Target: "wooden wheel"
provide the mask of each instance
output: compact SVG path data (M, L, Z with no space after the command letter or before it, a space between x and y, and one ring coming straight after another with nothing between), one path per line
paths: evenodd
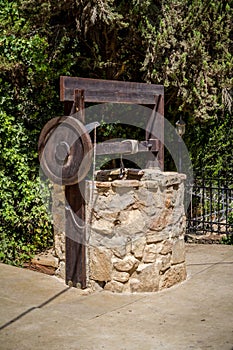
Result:
M39 158L41 167L46 176L55 183L62 185L72 185L81 181L87 174L90 168L92 161L92 150L93 148L90 136L82 123L71 116L67 117L59 117L51 119L44 127L40 135L38 144Z

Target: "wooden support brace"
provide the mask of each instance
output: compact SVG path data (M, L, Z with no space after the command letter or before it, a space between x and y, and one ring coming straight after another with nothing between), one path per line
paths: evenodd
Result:
M122 142L115 141L113 142L104 142L96 145L96 154L99 155L120 154L130 154L143 152L147 152L149 151L157 153L159 150L159 146L160 144L158 139L150 139L147 141L142 141L137 143L137 152L133 150L133 148L131 142L137 140L127 140L127 139Z
M160 85L141 83L131 82L127 82L108 80L94 79L74 77L60 76L60 101L75 101L75 90L85 90L85 102L110 103L118 103L141 104L149 105L154 104L154 95L164 95L164 87Z
M66 186L65 189L65 193L66 199L70 208L66 210L66 284L76 287L86 288L86 262L85 239L85 228L81 224L79 228L75 225L73 216L76 217L85 226L85 201L82 195L83 191L84 191L85 181L82 181L74 185ZM85 121L84 96L84 90L75 90L74 101L71 112L74 110L77 112L76 116L83 124ZM71 210L73 213L72 217Z
M158 141L158 152L156 153L152 152L153 154L148 161L147 167L158 167L162 170L164 170L164 100L163 95L158 95L160 96L154 96L154 102L155 102L150 119L149 119L146 130L146 140L150 139L150 138L159 140Z

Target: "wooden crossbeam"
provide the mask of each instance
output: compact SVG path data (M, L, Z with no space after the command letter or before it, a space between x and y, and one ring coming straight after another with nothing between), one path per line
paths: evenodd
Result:
M142 83L119 81L107 80L84 78L74 77L60 76L60 100L66 102L75 100L75 90L84 90L84 98L85 102L112 103L122 103L141 104L150 105L155 103L155 96L160 95L164 95L164 89L163 85L159 85Z
M132 144L130 140L124 140L124 142L115 141L113 142L104 142L96 145L96 154L99 155L119 154L130 154L134 153L135 150L133 150ZM160 144L158 139L149 139L151 140L138 142L136 146L137 149L135 153L146 152L148 151L157 152L159 151L159 146Z

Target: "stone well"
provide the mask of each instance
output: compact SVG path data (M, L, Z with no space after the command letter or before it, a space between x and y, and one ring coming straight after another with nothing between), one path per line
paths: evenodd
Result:
M86 207L86 216L88 225L86 250L87 260L87 278L89 287L94 290L102 289L114 292L155 292L172 286L186 279L185 252L184 238L185 230L185 215L183 202L184 198L184 185L185 175L172 172L162 172L157 169L145 169L140 180L129 180L95 181L95 187L91 202ZM62 229L55 229L55 253L60 262L57 273L64 277L65 256L64 233ZM62 201L56 192L57 209ZM87 182L87 190L89 185L94 183ZM59 217L59 209L56 213Z

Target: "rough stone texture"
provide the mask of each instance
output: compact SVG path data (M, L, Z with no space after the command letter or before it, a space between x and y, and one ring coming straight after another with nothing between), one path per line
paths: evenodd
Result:
M157 213L157 214L153 220L151 221L150 230L155 231L160 231L166 227L169 223L172 212L170 209L165 208L165 209Z
M55 273L56 276L61 278L64 279L65 279L66 270L65 269L65 263L64 261L60 261L59 266Z
M162 255L165 255L172 252L172 249L173 245L171 241L169 240L165 240L163 243L162 247L160 251L161 256Z
M157 190L159 186L159 183L155 181L147 180L148 181L144 181L144 187L148 189L155 189Z
M154 292L158 291L159 287L159 283L160 279L159 272L157 265L154 263L155 264L148 265L144 268L139 271L137 271L137 275L133 276L140 282L136 283L134 281L133 286L130 282L131 292Z
M114 227L115 227L114 222L114 220L111 221L107 219L101 218L100 218L93 223L92 228L94 230L98 233L102 234L100 235L105 235L112 236Z
M129 287L124 289L126 290L125 291L135 292L139 292L138 291L140 287L141 282L140 281L138 278L131 278L129 283Z
M130 274L126 272L122 272L114 271L113 275L112 276L113 280L123 283L127 282L129 280Z
M138 209L131 209L133 210L129 210L121 212L115 225L115 234L118 235L131 236L131 233L133 233L133 238L135 235L139 235L143 233L145 229L145 223L143 213Z
M112 255L110 251L102 248L92 247L91 251L90 249L89 262L90 274L90 278L97 281L110 281L111 279L112 268L111 257Z
M183 203L184 193L184 175L173 172L161 172L158 168L143 170L143 175L140 180L118 180L114 178L110 181L95 181L93 195L86 196L93 199L86 203L86 216L88 225L87 268L88 273L87 277L89 285L92 290L107 290L113 292L154 292L181 282L186 278L184 239L185 231L185 216ZM64 194L60 188L56 188L56 207L54 211L55 229L55 249L56 255L60 260L60 265L57 271L62 275L64 270L64 214L61 209L64 204ZM87 181L86 192L93 186L93 182Z
M187 276L185 264L178 264L180 265L175 265L173 266L164 273L165 274L161 276L159 289L169 288L172 286L185 280Z
M54 229L55 240L54 241L55 256L58 257L59 261L65 261L65 232L58 232L58 230Z
M158 254L158 246L155 244L150 244L145 247L142 259L144 263L151 263L156 261Z
M142 238L139 238L133 242L132 241L132 246L131 251L135 257L135 258L140 259L142 258L143 254L146 244L146 238L144 237L140 237Z
M136 269L139 264L139 261L135 258L133 256L129 256L121 260L116 258L113 260L113 264L114 268L118 271L129 272L131 272Z
M124 285L121 283L117 281L113 280L109 282L105 285L104 290L108 291L121 293L123 291Z
M123 259L130 250L129 246L127 245L124 245L117 247L114 249L112 249L114 255L119 258Z
M49 254L50 255L38 254L40 255L35 255L31 262L35 264L39 264L44 266L48 266L56 268L58 268L59 264L59 262L58 258L55 257Z
M52 194L52 201L53 199L52 208L53 219L54 237L54 247L55 255L59 260L60 261L65 261L65 199L64 188L61 186L55 184L53 185Z
M146 243L148 244L153 243L157 243L165 240L169 238L169 234L168 236L167 232L158 232L150 231L146 233Z
M185 261L185 251L184 238L183 240L182 238L177 240L173 243L172 252L171 263L173 264L177 264L181 263Z
M128 181L120 180L116 180L112 182L112 186L115 187L125 187L123 188L128 187L126 188L131 187L132 187L136 188L143 185L142 184L140 181L136 180L126 180Z
M96 187L99 189L103 189L101 188L106 189L112 188L111 187L111 182L97 182L96 180Z
M169 254L161 256L160 256L158 260L157 258L157 263L159 268L160 274L162 274L171 267L171 255Z

